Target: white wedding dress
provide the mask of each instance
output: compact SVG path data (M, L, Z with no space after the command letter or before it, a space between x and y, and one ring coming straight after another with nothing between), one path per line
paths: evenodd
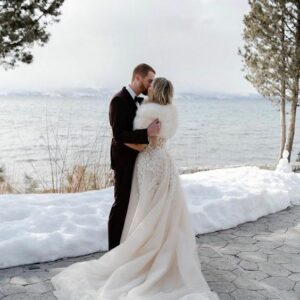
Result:
M177 300L219 300L217 294L211 291L202 273L193 229L182 189L178 172L166 148L166 142L175 132L177 128L177 111L173 104L163 106L153 103L144 103L139 107L134 123L134 128L144 128L156 118L160 119L162 125L156 146L151 144L142 152L138 155L135 166L129 205L122 234L120 245L108 252L98 259L74 263L52 278L52 283L55 289L54 294L59 300Z

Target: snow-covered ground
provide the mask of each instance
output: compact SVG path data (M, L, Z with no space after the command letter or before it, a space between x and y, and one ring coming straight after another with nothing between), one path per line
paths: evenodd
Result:
M107 222L113 199L113 187L103 190L72 194L40 194L6 195L0 196L0 268L54 260L64 257L78 256L102 250L107 250ZM181 175L182 182L184 189L195 232L200 234L233 227L244 222L255 220L262 216L282 210L289 206L300 204L300 174L262 170L256 167L239 167L207 171L190 174Z

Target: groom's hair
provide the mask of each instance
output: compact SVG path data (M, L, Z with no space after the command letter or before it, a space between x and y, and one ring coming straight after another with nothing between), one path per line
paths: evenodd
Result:
M132 76L132 82L134 79L136 74L137 76L137 74L141 75L142 78L146 77L149 71L153 72L154 74L156 73L154 69L149 65L144 63L138 65L134 68Z

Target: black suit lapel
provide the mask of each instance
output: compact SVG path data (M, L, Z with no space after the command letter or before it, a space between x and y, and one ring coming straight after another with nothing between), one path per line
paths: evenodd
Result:
M122 92L122 93L124 97L128 102L130 107L136 112L137 108L136 104L135 103L130 94L126 88L127 87L123 87Z

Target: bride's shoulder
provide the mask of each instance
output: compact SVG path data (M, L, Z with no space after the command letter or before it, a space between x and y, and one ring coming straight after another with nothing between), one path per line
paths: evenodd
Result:
M158 118L162 125L160 132L160 136L168 138L174 135L177 129L178 125L178 114L176 106L173 104L161 105L157 103L146 101L144 101L142 105L140 105L137 111L136 116L134 122L134 129L145 128L154 120Z
M161 119L177 118L178 113L177 110L176 105L172 104L163 105L145 100L139 107L137 111L137 115L148 117L160 118Z

